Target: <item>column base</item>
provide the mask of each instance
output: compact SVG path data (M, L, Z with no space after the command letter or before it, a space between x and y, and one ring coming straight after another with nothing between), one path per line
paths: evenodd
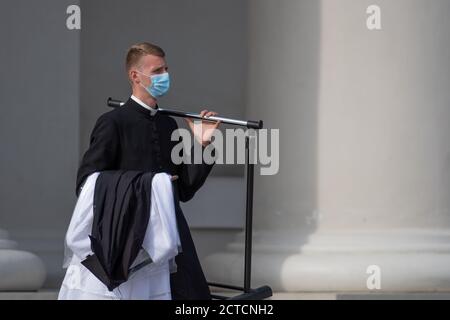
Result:
M2 276L0 278L0 291L34 291L40 289L45 280L46 272L43 263L38 257L31 253L17 250L0 250L0 272Z
M41 288L45 280L46 272L44 265L40 258L29 252L18 250L16 250L17 244L16 242L8 239L9 235L6 230L0 229L0 291L35 291Z
M450 291L450 230L423 230L375 230L355 232L351 231L318 231L305 239L300 239L295 233L267 231L255 233L252 260L252 287L268 284L274 291L283 292L352 292L371 291L404 292ZM227 247L226 251L213 254L203 259L203 264L208 281L227 283L238 285L243 284L243 235L241 235ZM367 282L372 273L367 273L368 267L373 265L379 267L380 275L380 289L368 287Z

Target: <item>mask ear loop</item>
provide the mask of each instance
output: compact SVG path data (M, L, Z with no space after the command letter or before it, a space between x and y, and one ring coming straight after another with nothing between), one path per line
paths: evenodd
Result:
M151 82L152 82L151 77L151 76L145 74L138 70L135 70L136 72L145 76L149 78ZM146 88L140 81L139 85L145 89L147 90L147 86ZM149 86L150 86L154 83L151 83Z
M151 76L147 75L142 72L138 70L135 70L136 72L141 74L149 78L151 78Z

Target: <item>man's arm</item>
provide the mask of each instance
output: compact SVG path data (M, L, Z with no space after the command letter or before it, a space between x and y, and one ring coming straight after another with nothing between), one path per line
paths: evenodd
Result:
M102 114L97 121L91 134L90 141L90 145L83 157L77 174L76 191L77 197L81 191L80 189L85 179L91 174L98 171L109 170L117 168L118 158L120 150L120 141L117 127L114 120Z
M186 202L193 198L195 194L203 185L214 165L214 161L212 164L207 164L202 157L202 162L197 164L194 163L194 148L201 148L202 152L202 156L206 146L202 145L195 139L193 139L196 146L192 145L190 152L190 164L182 163L177 166L177 171L176 175L178 175L177 184L178 184L179 196L180 201ZM173 120L174 129L178 129L178 126L175 120ZM215 150L213 148L212 153L213 158L215 155ZM184 156L182 149L181 151L181 156ZM209 148L213 147L211 144Z

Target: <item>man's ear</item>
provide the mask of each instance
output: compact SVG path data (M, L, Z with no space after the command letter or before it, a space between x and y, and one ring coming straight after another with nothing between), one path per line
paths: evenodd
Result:
M134 84L139 84L140 80L138 76L137 77L137 73L136 71L130 70L129 73L129 78L131 83Z

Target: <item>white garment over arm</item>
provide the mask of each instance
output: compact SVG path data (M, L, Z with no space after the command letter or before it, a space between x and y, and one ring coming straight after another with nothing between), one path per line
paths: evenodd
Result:
M171 299L170 278L170 273L176 270L174 258L181 250L180 240L177 227L171 178L168 173L159 173L154 175L152 180L151 203L150 217L145 236L142 246L151 258L153 262L132 273L128 280L112 291L108 290L106 286L87 269L81 263L88 255L92 254L89 236L92 230L93 220L93 204L95 185L99 172L90 175L86 180L75 207L65 240L65 256L63 266L68 268L59 293L58 299L62 300L105 299Z

